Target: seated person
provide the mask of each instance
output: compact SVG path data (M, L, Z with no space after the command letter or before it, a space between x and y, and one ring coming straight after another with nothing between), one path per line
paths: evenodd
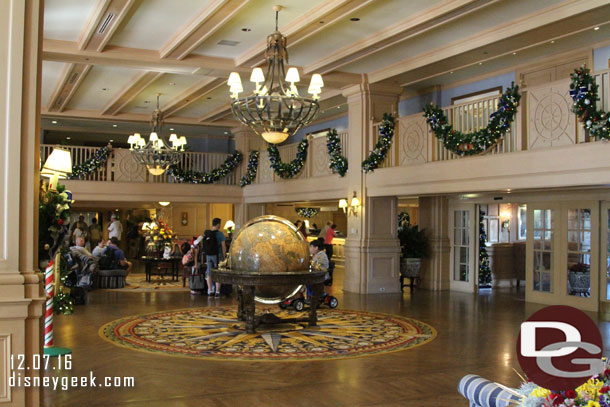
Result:
M83 256L93 259L93 255L85 247L85 240L84 236L80 236L75 238L75 246L70 247L70 251L73 253L77 253Z
M92 254L95 260L99 262L99 260L102 256L106 247L106 242L102 239L100 239L100 240L96 242L96 247L93 249Z
M128 275L132 267L132 263L126 260L124 253L119 247L119 242L118 237L114 236L108 241L107 245L106 251L111 250L114 254L115 265L117 268L126 269L126 275Z
M320 270L328 270L329 266L329 261L327 256L324 250L325 246L323 239L316 239L310 243L310 252L312 256L311 263L313 269ZM309 297L313 296L313 291L309 285L307 287L307 296Z

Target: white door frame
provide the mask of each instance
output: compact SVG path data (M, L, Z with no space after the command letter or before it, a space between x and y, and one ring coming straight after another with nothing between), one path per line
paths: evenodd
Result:
M600 253L600 226L600 207L598 201L566 201L559 203L548 202L544 203L527 203L527 210L526 275L526 301L543 304L558 305L569 305L583 310L598 311L600 295ZM568 209L591 209L591 217L590 285L591 289L590 297L581 297L568 294L567 288L568 274ZM537 209L548 209L553 210L552 218L553 228L551 267L551 292L534 291L533 248L533 212Z
M457 291L475 293L478 286L478 260L476 256L478 244L478 205L474 204L459 203L455 203L449 206L449 226L450 248L450 290ZM455 229L455 211L468 211L469 226L468 235L469 243L468 248L469 252L468 281L454 280L455 255L454 251Z
M599 285L600 283L599 298L599 302L609 302L608 298L607 287L608 283L607 272L608 250L609 245L608 236L609 215L608 213L610 209L610 201L602 201L601 204L600 229L599 227L600 236L599 275Z

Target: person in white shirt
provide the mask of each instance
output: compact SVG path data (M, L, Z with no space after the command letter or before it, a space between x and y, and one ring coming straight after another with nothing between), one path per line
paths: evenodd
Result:
M119 241L121 240L122 228L120 221L118 221L115 214L111 214L111 222L109 226L108 225L109 241L112 237L116 237Z
M102 256L106 248L106 244L103 239L101 239L93 250L92 253L93 257L98 261Z

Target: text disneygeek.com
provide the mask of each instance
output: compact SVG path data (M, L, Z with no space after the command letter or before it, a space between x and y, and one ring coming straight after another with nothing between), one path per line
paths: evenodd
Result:
M57 390L67 390L71 388L84 387L92 388L127 387L135 387L135 378L127 376L108 376L97 378L91 370L87 376L69 376L53 377L36 375L32 375L27 372L45 370L54 371L68 371L72 369L72 364L71 355L67 354L52 360L56 363L50 363L51 358L47 355L35 355L31 356L31 360L27 360L25 355L11 355L11 373L9 379L9 387L42 387Z

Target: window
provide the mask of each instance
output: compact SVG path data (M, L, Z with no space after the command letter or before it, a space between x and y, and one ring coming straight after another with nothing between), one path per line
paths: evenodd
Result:
M518 209L518 237L517 235L518 240L525 240L527 236L527 205L523 204L525 205L520 205Z
M454 213L454 251L454 280L458 281L469 282L469 236L470 226L469 211L465 210L456 210Z
M591 256L591 209L576 209L568 208L568 230L567 261L568 271L567 292L570 295L590 297L590 278Z
M534 273L533 286L534 291L547 292L552 292L552 260L554 247L553 246L554 222L554 211L550 209L535 209L533 212L534 217L533 222L533 269Z

